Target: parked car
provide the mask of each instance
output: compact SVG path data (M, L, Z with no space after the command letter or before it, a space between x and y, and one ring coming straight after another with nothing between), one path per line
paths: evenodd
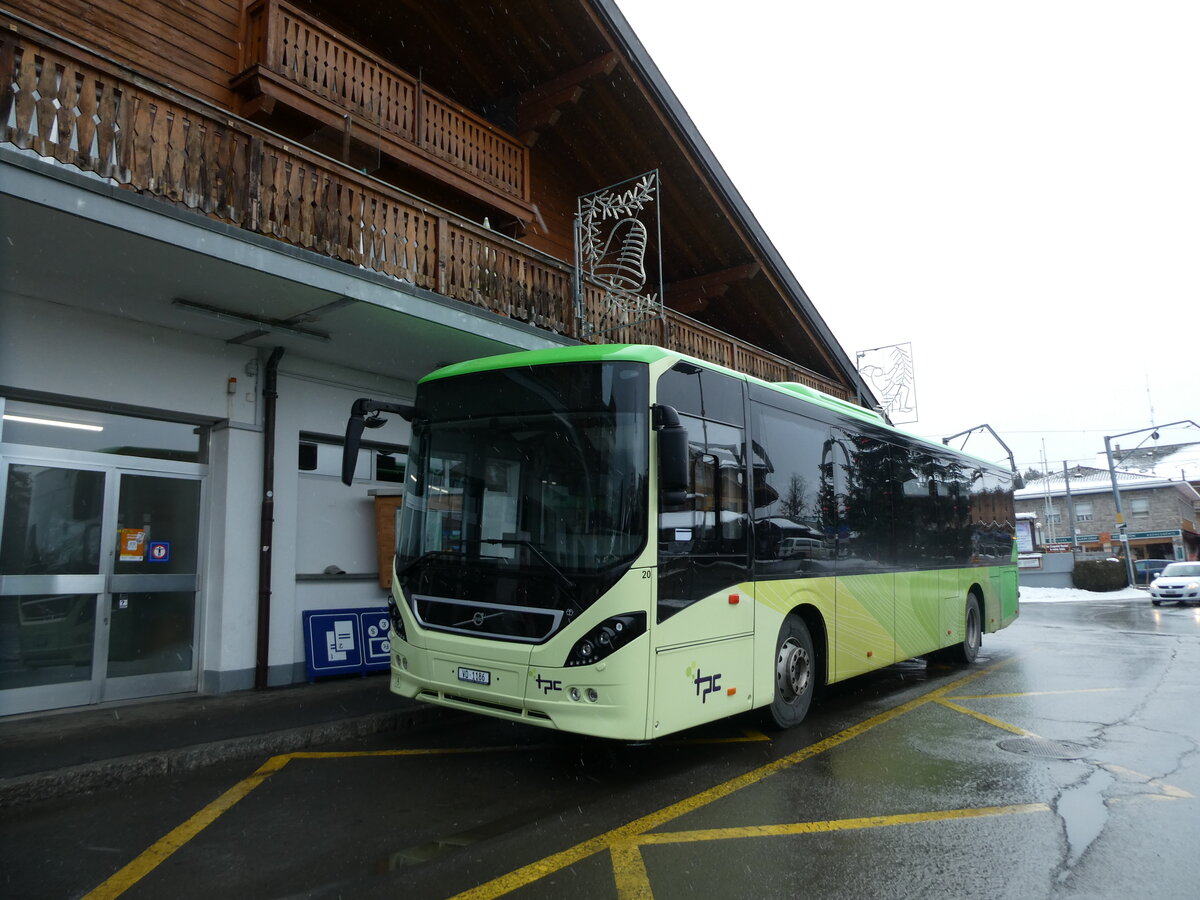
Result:
M1151 582L1149 589L1153 605L1157 606L1166 601L1200 603L1200 562L1173 562L1164 568L1161 574Z
M1168 565L1172 564L1175 560L1163 559L1143 559L1134 561L1135 584L1143 586L1150 584Z

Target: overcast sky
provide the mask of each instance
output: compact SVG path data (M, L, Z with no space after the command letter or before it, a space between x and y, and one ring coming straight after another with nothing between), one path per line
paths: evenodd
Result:
M1013 447L1019 467L1039 466L1044 446L1052 470L1065 460L1092 463L1108 436L1200 415L1200 2L1176 2L895 0L616 0L621 9L729 176L850 357L862 349L912 342L919 420L905 428L935 439L987 422ZM1004 453L985 436L973 436L966 448L995 459ZM1200 430L1164 433L1163 439L1200 440ZM1140 434L1119 441L1130 446L1150 437Z

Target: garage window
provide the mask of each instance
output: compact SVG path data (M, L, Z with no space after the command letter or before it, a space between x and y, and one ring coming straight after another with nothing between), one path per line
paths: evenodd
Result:
M379 444L365 444L360 448L356 473L357 478L372 481L399 483L403 481L407 451L407 447ZM302 434L298 450L298 467L301 472L340 478L342 461L342 441L315 435Z

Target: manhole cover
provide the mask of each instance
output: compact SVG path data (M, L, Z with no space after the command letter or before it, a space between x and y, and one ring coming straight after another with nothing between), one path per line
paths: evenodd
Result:
M1004 750L1022 755L1043 758L1070 760L1086 756L1088 748L1083 745L1071 742L1050 740L1041 738L1014 738L998 742L998 746Z

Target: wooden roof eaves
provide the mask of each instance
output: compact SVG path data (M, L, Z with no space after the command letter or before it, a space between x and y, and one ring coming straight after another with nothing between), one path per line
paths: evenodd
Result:
M735 214L739 224L778 280L785 288L784 292L806 318L820 338L831 361L855 389L863 403L870 408L878 407L878 400L838 342L806 293L763 229L699 132L697 128L613 0L580 0L584 5L591 8L594 18L618 44L618 48L645 85L653 92L655 100L675 128L679 137L724 201Z

